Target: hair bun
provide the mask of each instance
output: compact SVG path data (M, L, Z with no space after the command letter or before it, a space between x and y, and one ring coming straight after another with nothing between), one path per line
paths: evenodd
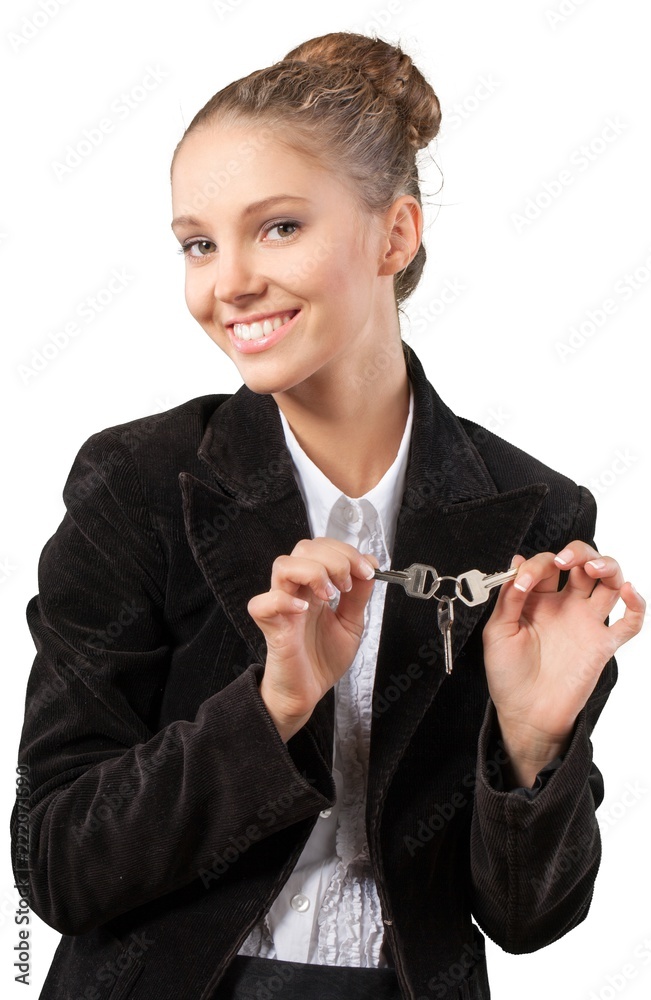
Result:
M394 46L380 39L350 32L335 32L308 40L289 52L282 61L297 61L317 63L326 66L341 66L355 70L371 83L378 93L397 104L407 125L409 143L417 149L424 148L438 134L441 120L440 104L434 91L407 54L399 46Z

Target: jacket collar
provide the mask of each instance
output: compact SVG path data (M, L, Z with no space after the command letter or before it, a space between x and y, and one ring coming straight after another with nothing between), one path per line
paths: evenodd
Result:
M277 404L271 395L254 393L245 385L213 411L197 453L207 472L202 480L186 471L179 474L187 538L195 559L225 613L259 662L263 662L267 651L262 634L246 609L251 597L268 589L274 558L289 553L301 538L311 537L306 509L294 476L291 458L286 446ZM414 391L413 425L404 496L398 517L392 563L398 569L417 561L435 566L440 575L455 575L474 567L489 573L507 568L549 489L539 482L506 492L499 492L467 430L434 390L413 350L403 342L405 361ZM390 685L398 664L420 663L423 674L390 708L373 719L371 735L372 766L369 771L369 794L375 792L379 802L388 780L411 736L445 678L441 639L436 622L437 601L412 599L399 587L388 585L374 689L380 696ZM334 699L332 691L319 703L308 723L326 761L331 759ZM469 608L456 600L453 633L454 654L457 658L487 607ZM423 647L429 651L426 664L423 658ZM441 593L452 593L448 583Z

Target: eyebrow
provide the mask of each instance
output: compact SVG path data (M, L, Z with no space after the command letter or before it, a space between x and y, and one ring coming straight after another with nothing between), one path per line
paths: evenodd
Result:
M285 194L271 196L251 204L244 209L242 215L247 216L264 209L279 201L294 201L307 202L310 200L306 197ZM171 224L172 230L181 225L201 226L201 222L194 217L189 215L181 215L174 219Z

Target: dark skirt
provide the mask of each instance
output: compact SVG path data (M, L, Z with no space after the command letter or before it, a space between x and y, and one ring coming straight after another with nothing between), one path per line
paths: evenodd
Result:
M248 957L237 955L228 968L215 993L215 1000L312 1000L401 1000L401 994L394 968L364 968L329 966Z

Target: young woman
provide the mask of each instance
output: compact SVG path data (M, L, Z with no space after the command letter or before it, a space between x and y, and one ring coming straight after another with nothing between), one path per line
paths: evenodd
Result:
M436 394L413 350L400 340L399 307L419 282L425 258L416 153L437 135L441 114L435 93L402 49L362 35L336 33L309 40L278 62L222 89L194 118L175 151L172 167L173 227L186 259L186 298L191 314L237 367L244 384L238 392L197 397L164 413L98 431L81 446L64 488L66 515L40 556L38 593L27 607L36 649L18 762L29 767L30 843L23 855L12 817L14 869L28 868L29 905L62 936L41 996L153 1000L187 998L489 998L482 931L510 953L532 952L561 937L586 917L601 853L595 810L605 792L591 753L590 734L616 679L615 650L640 630L645 605L615 561L594 548L595 504L590 492L473 423L456 417ZM434 566L443 580L427 602L373 575L375 570L404 569L415 562ZM468 570L501 571L512 565L518 574L473 607L465 604L453 579ZM452 610L450 661L436 612ZM619 597L627 608L620 621L606 622Z

